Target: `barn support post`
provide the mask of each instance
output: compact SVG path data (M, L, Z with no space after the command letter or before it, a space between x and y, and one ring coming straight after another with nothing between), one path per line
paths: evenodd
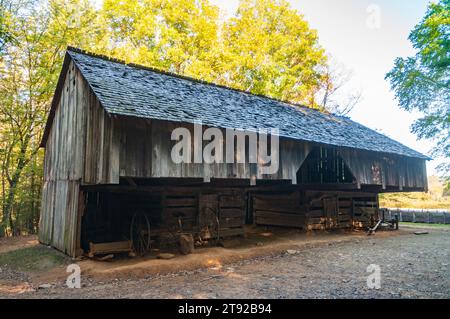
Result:
M79 192L78 208L77 215L77 224L75 225L76 229L75 244L74 243L75 250L73 255L75 255L72 257L78 257L82 255L83 251L81 247L81 236L82 218L84 214L86 205L86 195L84 191L80 189Z

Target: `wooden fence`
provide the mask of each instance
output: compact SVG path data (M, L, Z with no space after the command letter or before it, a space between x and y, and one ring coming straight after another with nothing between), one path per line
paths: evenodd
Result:
M396 216L398 216L400 222L426 223L435 224L450 224L450 210L438 210L428 209L430 210L422 209L409 209L387 208L383 208L385 211L385 218L392 219Z

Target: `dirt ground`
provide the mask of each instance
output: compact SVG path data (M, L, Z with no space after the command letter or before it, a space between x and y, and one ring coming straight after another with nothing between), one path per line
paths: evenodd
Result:
M25 236L9 238L0 238L0 253L6 253L6 252L15 250L23 248L30 247L37 245L38 243L37 237L33 235L29 235L31 236Z
M81 267L82 289L70 289L65 285L66 265L36 273L21 272L4 265L0 268L0 298L237 298L450 298L450 229L426 229L430 233L423 235L415 235L416 228L404 228L397 232L381 232L369 237L362 232L328 234L324 233L306 234L293 231L254 230L247 240L234 247L225 248L221 247L198 249L193 254L168 260L155 259L155 252L148 257L131 259L122 257L109 262L86 260L67 260L66 264L75 262ZM381 272L381 289L371 289L367 288L367 267L371 264L379 265ZM15 241L16 247L24 247ZM48 284L43 288L38 287L43 284ZM1 246L8 244L2 241ZM25 240L32 241L33 237Z

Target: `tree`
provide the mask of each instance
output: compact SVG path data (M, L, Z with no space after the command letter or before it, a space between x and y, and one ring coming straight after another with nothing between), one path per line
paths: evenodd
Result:
M224 47L223 76L219 81L230 86L255 93L268 95L275 98L303 104L313 107L319 107L315 100L314 96L324 78L320 68L326 65L327 60L324 51L318 43L317 31L311 29L303 17L284 0L241 0L236 16L225 23L223 34Z
M219 23L218 16L219 12L217 7L210 4L208 0L147 0L137 1L105 0L103 7L103 14L108 32L108 46L110 54L121 59L155 67L177 73L201 78L205 80L213 80L215 60L214 55L218 48L218 31Z
M41 186L35 186L40 180L42 157L39 153L39 146L46 118L67 45L89 45L89 41L95 42L98 29L95 24L95 13L87 0L49 0L46 4L36 1L28 2L21 10L12 5L16 10L10 12L9 31L15 40L5 46L5 54L0 66L0 147L1 151L0 155L2 174L2 217L0 227L0 234L9 231L11 235L19 232L19 227L16 227L15 218L20 209L26 202L22 196L17 200L18 195L28 195ZM35 197L30 206L38 210ZM29 181L23 181L24 173L29 177ZM28 185L26 189L20 188L24 185ZM17 4L13 0L10 4Z
M9 31L8 24L8 20L9 16L8 13L11 9L11 4L6 0L0 0L0 56L4 53L4 49L5 45L13 40L12 36ZM9 9L8 7L9 4Z
M448 183L446 187L450 187L450 62L450 0L440 0L439 2L430 4L424 18L410 33L409 38L417 52L415 56L404 58L397 58L394 67L386 76L399 102L400 107L408 111L419 111L424 115L412 125L412 131L420 138L432 139L437 143L431 154L435 156L443 156L446 161L439 168Z
M353 74L350 70L346 69L344 65L338 63L329 57L327 65L324 66L323 79L320 85L320 88L316 95L316 99L322 109L338 115L344 116L351 112L354 107L359 103L362 97L362 91L348 86Z
M4 51L3 50L4 43L7 42L7 37L8 39L7 32L5 25L5 19L4 15L5 15L4 9L2 1L1 3L0 1L0 52Z
M6 19L5 14L6 16L6 10L5 10L3 1L4 0L0 1L0 54L1 52L2 54L4 45L8 42L9 38L8 32L6 26Z

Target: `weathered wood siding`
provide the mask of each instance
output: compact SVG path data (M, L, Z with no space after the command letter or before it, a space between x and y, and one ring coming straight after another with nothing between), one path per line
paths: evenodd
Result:
M44 164L44 176L42 196L42 202L39 239L42 243L49 244L70 255L74 255L76 251L79 211L79 188L84 168L83 164L85 141L84 125L85 119L85 100L86 90L80 75L72 63L69 65L58 107L56 111L53 124L46 145L46 150Z
M255 224L260 225L278 226L294 228L301 228L309 230L320 230L346 228L356 227L357 228L363 228L372 225L373 221L378 220L378 198L376 194L370 193L319 191L300 190L298 191L279 193L256 193L252 195L252 209Z
M50 244L56 248L70 255L75 255L79 241L79 222L81 211L82 201L80 190L80 184L119 183L118 171L111 170L118 167L118 157L114 158L114 145L112 135L112 120L102 107L77 68L71 62L68 67L62 90L50 132L45 146L44 177L40 226L40 241L46 244Z
M270 175L262 175L260 164L250 164L246 158L246 163L229 164L225 163L193 163L194 152L193 148L194 140L193 125L163 121L118 117L110 117L103 109L94 96L89 96L87 119L85 169L83 183L88 184L118 184L120 177L145 178L200 178L206 181L213 179L245 179L253 181L262 179L269 180L291 180L293 184L297 184L297 172L313 147L310 143L283 138L279 139L279 169L277 173ZM340 149L339 154L344 160L357 181L358 185L378 185L384 188L393 187L415 189L427 189L425 160L348 149ZM178 142L170 140L172 131L179 127L185 127L191 132L192 140L192 163L175 164L171 158L172 147ZM225 145L226 137L225 130L222 130ZM207 145L210 141L203 141L203 146ZM248 156L248 145L246 145L246 156ZM224 146L224 161L226 151Z
M260 165L255 163L240 163L230 164L224 163L202 164L193 162L194 152L193 148L194 138L193 125L170 122L154 121L139 119L118 118L114 120L114 128L119 131L112 135L119 137L120 141L120 176L138 178L166 177L181 178L202 178L207 181L212 178L223 179L231 178L238 179L265 179L292 180L295 184L297 172L310 150L309 144L286 139L280 139L280 160L278 173L271 175L262 175ZM192 134L192 163L175 164L171 158L172 147L178 142L170 140L172 131L179 127L186 127ZM225 144L226 137L225 130L222 130ZM203 146L207 145L209 141L203 141ZM248 145L245 151L248 157ZM226 151L224 146L224 162Z
M107 113L98 100L88 87L84 87L85 95L81 106L85 109L86 117L83 122L85 138L86 142L85 147L85 153L82 162L84 162L84 169L82 178L83 184L119 184L119 146L120 141L117 135L118 131L115 128L116 121ZM83 85L87 84L84 81Z
M119 184L119 146L120 139L113 135L119 131L114 129L114 122L104 109L77 68L70 62L68 66L63 86L49 135L45 146L44 177L40 226L40 241L49 244L70 255L75 255L79 241L79 223L82 202L80 190L80 185L93 184Z
M304 228L306 212L305 207L301 206L300 192L272 194L254 194L252 197L252 204L254 223L258 225L266 225L290 227L300 228Z
M359 185L379 185L384 189L390 186L397 187L401 190L404 188L419 189L427 190L427 184L426 165L425 160L398 156L381 154L359 150L343 149L340 154L356 179Z

